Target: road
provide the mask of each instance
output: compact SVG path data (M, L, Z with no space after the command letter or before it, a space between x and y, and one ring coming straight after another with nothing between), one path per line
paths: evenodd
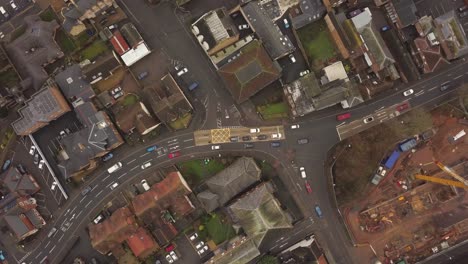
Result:
M270 251L275 252L287 247L304 236L314 232L332 263L358 263L353 257L356 249L351 245L341 222L330 189L330 183L326 176L324 165L328 150L341 140L337 132L338 123L334 117L344 110L333 108L296 120L301 128L293 130L285 126L285 138L280 148L271 148L270 142L255 142L255 149L245 150L242 142L221 144L221 150L213 151L210 145L195 146L193 131L188 130L157 140L137 149L118 160L114 158L111 163L121 161L123 168L109 175L106 170L111 164L99 169L89 184L93 186L92 191L85 196L78 195L71 198L54 219L53 225L49 225L46 232L56 225L58 231L49 238L45 238L42 244L19 259L26 263L39 263L46 258L52 263L58 263L67 252L67 248L62 246L70 243L81 230L92 221L103 205L117 195L121 190L152 169L166 166L185 160L216 155L242 154L269 161L278 164L277 172L304 214L304 218L288 233L289 237L282 236L271 240L266 246ZM207 114L201 127L205 129L216 128L220 126L219 118L221 113L235 105L211 66L204 53L174 13L173 7L165 4L150 8L142 1L127 1L121 6L130 14L139 14L130 16L152 48L162 48L172 57L181 59L197 76L208 102L205 106ZM409 85L415 92L412 96L404 98L400 91L385 94L350 110L352 118L339 127L351 125L347 136L359 132L353 122L360 122L363 117L374 114L381 109L409 100L412 108L424 105L433 106L453 97L456 92L452 89L442 92L438 88L443 83L451 79L453 84L467 81L466 61L460 60L449 68ZM145 148L154 144L167 148L169 152L180 151L182 155L175 159L168 159L167 154L157 156L153 153L147 153ZM313 190L312 195L305 192L304 181L299 175L298 170L299 166L304 166ZM221 126L238 126L238 120L221 117ZM324 215L322 219L316 217L312 207L316 204L320 205ZM309 138L309 144L298 145L296 139ZM140 165L150 160L152 167L142 170ZM116 181L120 184L116 190L111 191L110 186ZM380 123L372 122L367 127Z

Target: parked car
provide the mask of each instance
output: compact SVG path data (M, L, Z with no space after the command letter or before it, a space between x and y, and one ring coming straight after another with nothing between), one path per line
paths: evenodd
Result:
M210 147L212 148L210 149L215 150L219 150L220 149L220 145L214 145Z
M306 144L310 141L306 138L301 138L303 139L299 139L298 138L297 143L300 145Z
M289 58L292 63L295 63L296 61L296 59L292 53L291 55L290 53Z
M170 153L169 152L168 156L170 159L175 158L180 156L180 152L178 151Z
M141 184L145 191L147 191L151 188L150 187L146 179L142 179L144 180L141 180Z
M33 163L37 165L39 162L39 155L40 154L36 153L34 155L33 161L35 162Z
M53 192L56 188L58 184L56 181L54 181L51 186L51 189Z
M458 9L459 12L462 12L468 9L468 5L466 3L465 5L459 8Z
M113 97L114 96L118 93L122 91L122 89L119 85L119 87L117 87L111 90L110 93Z
M315 205L315 211L318 217L321 218L323 217L322 211L321 210L319 206L320 205Z
M102 157L102 161L106 162L107 161L108 161L113 158L113 154L111 153L109 153L107 154Z
M387 25L386 25L382 27L381 30L383 32L387 31L391 28Z
M0 252L0 261L5 261L6 259L6 258L3 251L1 249Z
M34 154L36 150L36 148L33 144L30 148L29 153L30 155L34 155Z
M414 92L414 90L412 89L410 89L403 92L404 97L405 96L408 96L413 94Z
M374 117L373 116L369 116L367 117L363 120L364 124L365 122L366 124L371 122L374 121Z
M179 77L188 72L188 69L184 67L184 68L177 72L177 76L179 76Z
M192 91L196 89L199 85L197 82L193 82L193 84L192 82L188 88L189 91Z
M196 233L194 233L189 237L191 241L194 241L197 237L198 239L198 234Z
M286 29L290 27L289 22L287 18L284 18L283 21L284 25Z
M305 70L300 72L300 77L304 76L310 73L310 70Z
M45 163L45 160L42 159L39 161L38 168L42 170Z
M230 138L230 142L238 142L239 140L239 136L231 136Z
M276 148L281 146L281 143L276 141L274 142L272 142L270 143L271 147Z
M250 131L250 133L260 133L260 129L258 128L251 128Z
M260 135L256 137L258 138L256 139L261 140L265 140L269 137L266 135Z
M143 170L151 166L151 162L147 162L141 165L141 169Z
M170 255L166 255L166 257L165 257L168 263L170 263L170 264L174 262L174 261Z
M245 136L242 136L242 140L245 141L250 141L251 140L251 136L247 136L249 135Z
M16 167L21 174L25 174L27 173L26 169L22 164L18 164Z
M6 171L9 167L11 164L11 160L9 159L5 161L2 167L2 171Z
M305 184L306 190L308 193L312 193L312 189L308 181L305 181Z
M174 244L169 244L169 245L165 247L165 251L169 253L175 249L175 248Z
M138 75L137 79L138 77L138 80L142 80L146 78L148 76L148 72L146 71L142 72Z
M298 129L300 127L299 124L293 124L293 126L292 124L290 128L293 129Z
M244 146L245 150L246 149L254 148L254 144L252 143L245 143Z
M272 139L278 139L282 137L282 134L280 133L275 133L273 134L272 135Z
M104 218L105 217L101 214L100 214L92 221L96 224L97 224L101 222L102 222L102 221Z
M348 112L348 113L341 114L336 117L337 121L342 121L350 118L351 117L351 113Z
M169 253L171 257L172 257L174 261L178 260L178 258L177 254L173 251L172 251Z
M109 28L107 29L112 30L117 29L118 25L117 27L117 24L113 24L107 27Z
M238 26L239 30L244 30L249 28L249 25L247 24L242 24Z
M462 18L468 15L468 10L464 11L464 12L459 14L459 17Z
M92 189L92 186L88 185L88 186L84 188L81 192L81 195L84 196L88 194Z
M301 176L301 177L305 179L307 176L305 170L305 168L304 167L300 167L299 169Z

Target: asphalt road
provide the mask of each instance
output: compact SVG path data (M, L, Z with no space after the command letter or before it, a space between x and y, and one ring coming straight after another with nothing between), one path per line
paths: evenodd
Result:
M286 139L280 148L271 149L269 142L257 142L254 150L244 150L242 142L221 144L221 151L213 151L210 145L202 146L194 146L193 131L186 131L157 141L135 150L119 160L116 156L106 167L98 169L92 180L87 183L93 186L92 191L85 196L78 195L70 198L68 202L55 216L53 224L48 226L49 231L54 225L58 230L53 236L44 240L42 244L19 259L26 263L40 263L47 258L52 263L58 263L66 253L67 248L62 246L70 243L74 238L99 212L102 205L119 195L119 191L154 168L169 165L179 161L215 155L243 154L275 162L280 165L277 170L279 175L303 212L305 217L293 230L286 234L291 237L271 239L270 251L275 252L287 247L309 233L314 232L332 263L358 263L353 258L354 249L348 239L329 191L330 184L324 171L324 163L328 150L340 140L336 132L337 123L334 116L344 111L334 108L297 120L301 128L293 130L285 128ZM198 45L192 41L190 34L177 19L169 5L159 5L155 8L150 8L142 1L125 1L124 8L130 8L132 13L139 13L133 18L147 40L153 47L162 47L171 56L181 58L192 69L211 100L220 100L213 104L209 104L202 128L217 128L217 111L211 108L219 102L222 108L233 104L231 97L223 87L209 65L205 55ZM456 93L451 89L441 93L437 88L448 80L459 83L467 80L466 61L460 61L447 69L410 85L415 91L414 97L404 98L399 91L375 99L350 110L353 116L348 122L359 120L363 117L374 113L382 107L410 99L412 107L428 104L437 104ZM153 153L146 153L146 147L154 144L167 148L169 152L180 151L181 157L169 159L166 154L158 156ZM299 175L298 170L299 166L304 166L313 190L312 194L305 192L304 181ZM124 167L109 175L106 169L120 160ZM324 217L320 219L314 214L313 207L320 204ZM309 143L305 145L297 145L297 139L305 137L309 138ZM153 163L151 167L144 170L139 166L149 161ZM109 187L116 182L120 184L113 192ZM162 40L159 36L164 34L168 36Z

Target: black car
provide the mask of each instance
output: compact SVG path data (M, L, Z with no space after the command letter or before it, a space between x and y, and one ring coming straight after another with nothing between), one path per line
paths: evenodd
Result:
M250 141L251 140L251 136L250 136L246 135L248 136L243 136L242 139L244 141Z
M256 139L261 140L265 140L269 137L266 135L260 135L256 137L258 138Z
M281 143L279 142L271 142L271 147L276 148L281 146Z
M253 148L254 148L254 144L252 143L245 143L244 146L244 148L248 149Z
M16 167L21 174L25 174L27 173L26 169L22 164L18 164Z
M297 143L301 145L303 144L306 144L310 141L306 138L301 138L303 139L299 139L298 138Z

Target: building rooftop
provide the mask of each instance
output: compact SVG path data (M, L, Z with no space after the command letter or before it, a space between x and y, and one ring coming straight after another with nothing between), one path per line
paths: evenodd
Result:
M207 212L210 212L221 206L225 205L229 201L238 194L253 184L260 180L261 172L254 160L251 158L245 157L241 157L225 169L209 179L205 183L208 188L209 189L197 195L198 198Z
M46 224L45 220L43 218L36 208L37 207L36 200L28 196L21 196L15 198L9 202L7 206L3 208L3 213L2 217L5 222L12 231L16 236L17 240L20 241L33 234L37 232L39 228L40 228Z
M132 23L128 23L120 27L120 31L127 42L131 48L135 48L136 47L141 43L143 42L143 39L136 28Z
M240 50L240 55L235 59L219 68L218 72L232 95L236 101L236 102L241 103L245 101L262 89L278 79L281 75L281 67L276 62L272 61L259 41L254 40Z
M392 0L393 5L396 11L402 25L404 27L415 24L416 23L418 19L416 15L417 9L415 4L413 0Z
M145 42L141 42L141 43L124 53L121 57L125 65L129 67L147 55L151 53L151 52Z
M251 1L241 7L241 11L253 30L261 40L266 50L271 57L275 60L284 56L290 53L295 49L290 40L288 36L283 35L279 28L270 18L265 10L263 9L258 1Z
M459 19L454 10L452 10L434 19L434 23L436 26L436 33L440 42L441 47L449 60L457 58L466 54L468 54L468 41L465 33Z
M113 72L121 66L121 62L115 57L113 53L107 53L97 61L93 63L86 65L82 68L84 80L91 84L93 84L101 80L104 80L111 76Z
M131 49L130 48L130 47L120 32L121 31L115 31L110 41L116 52L121 56Z
M55 76L55 80L64 95L70 103L72 103L81 98L84 102L90 102L95 95L95 93L90 84L84 77L81 68L79 64L74 64L63 71L59 73Z
M326 78L327 78L328 82L332 82L336 80L344 80L348 79L348 77L345 69L342 62L341 61L337 61L337 62L323 68L324 73Z
M423 69L424 73L429 73L434 71L438 67L448 64L448 61L442 57L440 45L431 46L427 39L428 38L419 37L414 40L414 47L416 47L415 51L415 55L417 55L419 60L418 61L420 65L419 66Z
M129 247L135 256L140 259L144 259L153 253L159 248L158 244L154 241L153 237L142 227L139 227L136 232L129 236L126 241Z
M229 249L221 254L216 255L211 261L205 263L227 264L238 263L251 263L255 259L261 254L255 243L254 239L249 239L244 241L240 244L235 247Z
M26 101L24 106L21 107L18 111L20 118L12 123L12 127L17 135L30 135L51 122L71 110L65 99L56 87L46 87L32 95L30 99Z
M25 27L25 32L6 46L6 50L13 64L22 78L21 85L23 91L31 88L36 91L40 90L44 83L48 79L48 75L43 68L43 66L53 62L57 59L63 57L64 53L60 49L54 39L55 35L55 31L59 28L59 24L54 20L50 22L42 21L37 15L24 17Z
M131 133L135 128L139 134L144 135L146 134L161 124L155 120L150 114L146 107L141 101L135 104L128 107L124 110L120 112L116 115L116 123L119 127L124 133Z
M326 8L323 4L321 0L299 0L299 4L295 6L290 9L290 13L293 26L296 30L304 26L321 18L326 12Z
M4 186L11 192L16 192L22 195L31 195L39 191L40 187L34 178L29 174L22 174L18 171L16 167L11 166L8 170L0 175L0 182Z

